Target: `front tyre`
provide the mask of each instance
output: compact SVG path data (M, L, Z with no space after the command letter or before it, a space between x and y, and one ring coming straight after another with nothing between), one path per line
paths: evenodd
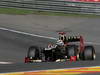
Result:
M39 48L36 46L33 46L29 47L29 48L27 56L29 56L27 57L37 60L35 59L39 59Z

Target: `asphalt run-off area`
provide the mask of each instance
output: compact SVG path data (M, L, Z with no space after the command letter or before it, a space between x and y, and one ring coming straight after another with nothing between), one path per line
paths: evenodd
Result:
M100 45L100 37L99 31L100 33L100 27L99 22L100 18L96 18L80 17L55 16L37 15L10 15L0 14L0 73L16 72L37 71L41 70L58 69L72 68L87 67L83 70L81 69L80 71L86 71L86 69L88 69L89 71L88 72L94 71L98 73L99 72L100 72L99 68L100 64L100 60L99 56L100 50L99 51ZM29 46L34 45L44 46L44 47L50 42L54 43L56 39L57 37L58 39L58 34L56 34L60 31L63 31L67 33L67 35L81 35L84 37L85 41L86 44L90 44L94 45L96 52L96 60L92 61L87 61L67 62L58 62L60 63L55 62L51 62L45 63L46 62L41 63L37 63L27 64L24 63L24 57L26 56ZM92 67L92 68L93 69L89 70L89 67ZM67 72L71 69L67 70ZM51 72L51 71L52 70L48 71ZM93 68L92 66L94 66ZM76 71L75 69L74 71Z

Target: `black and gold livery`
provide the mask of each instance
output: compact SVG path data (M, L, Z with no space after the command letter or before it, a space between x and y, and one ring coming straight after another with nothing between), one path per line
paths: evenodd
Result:
M68 60L74 57L75 57L76 62L78 60L94 60L96 57L94 46L90 45L86 45L84 44L84 40L82 36L68 36L68 37L64 34L66 33L60 33L59 38L57 41L61 41L59 43L61 42L62 43L63 41L64 45L62 44L63 45L53 44L48 44L50 45L45 48L42 48L37 46L33 46L29 47L29 49L26 57L25 58L25 63L36 62L36 61L47 62L55 62L59 60L57 59L63 60L61 59L66 60ZM75 44L77 43L73 44L69 42L79 42L79 44Z

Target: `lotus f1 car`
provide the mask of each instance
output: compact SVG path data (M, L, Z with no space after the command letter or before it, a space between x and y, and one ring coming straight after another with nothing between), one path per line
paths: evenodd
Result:
M82 36L68 36L67 38L64 32L60 32L59 34L59 38L56 43L57 44L50 44L46 47L48 48L43 48L35 46L33 46L29 47L29 49L26 57L25 58L25 63L40 62L52 62L65 61L69 60L71 61L86 60L94 60L96 57L95 50L93 46L91 45L86 45L84 44L84 40Z

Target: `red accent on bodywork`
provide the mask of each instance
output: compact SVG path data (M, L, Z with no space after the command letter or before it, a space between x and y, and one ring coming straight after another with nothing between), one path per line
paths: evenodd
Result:
M59 32L60 36L61 35L67 34L64 32Z
M70 1L79 2L100 2L100 0L72 0Z
M28 57L25 57L25 63L28 63L30 60Z
M76 61L77 59L77 57L75 56L71 56L70 59L70 61Z
M83 52L85 45L84 44L84 40L82 36L80 36L80 51Z

